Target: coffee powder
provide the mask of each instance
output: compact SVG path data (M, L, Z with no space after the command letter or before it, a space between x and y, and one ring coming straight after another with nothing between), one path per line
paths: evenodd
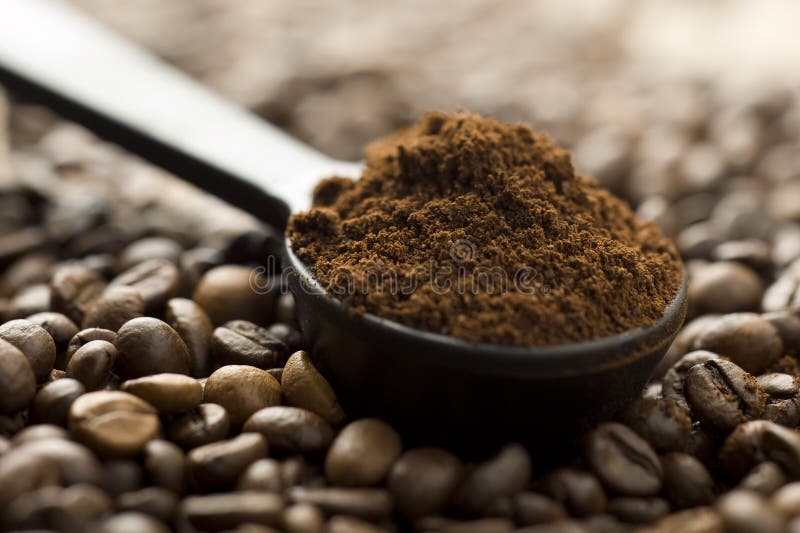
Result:
M356 313L368 312L416 328L470 341L522 346L553 345L597 338L648 325L661 316L678 291L683 274L675 247L652 225L638 220L625 203L599 187L593 178L575 175L569 153L526 125L513 125L466 113L430 113L418 124L366 147L366 168L358 181L332 177L317 185L312 210L291 217L288 231L293 250L331 294L341 299Z

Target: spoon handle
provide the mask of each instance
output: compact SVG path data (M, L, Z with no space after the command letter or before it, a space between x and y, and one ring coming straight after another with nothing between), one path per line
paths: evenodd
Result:
M306 208L313 185L320 177L355 165L335 161L294 139L261 119L218 96L134 44L120 37L61 0L3 0L0 18L0 81L24 97L36 100L129 150L268 222L282 229L290 212Z

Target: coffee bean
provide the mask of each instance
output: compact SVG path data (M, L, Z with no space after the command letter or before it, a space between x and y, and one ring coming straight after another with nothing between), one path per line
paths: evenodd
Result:
M390 533L389 530L379 527L369 522L352 517L340 515L331 518L326 525L325 533Z
M216 362L221 365L240 364L253 366L264 369L283 366L286 362L287 352L287 347L264 328L243 320L235 320L215 329L211 341L211 352Z
M117 351L113 344L105 341L92 341L84 345L73 354L67 365L67 373L68 377L78 380L89 390L96 390L103 387L109 380L110 374L117 357Z
M56 349L54 341L46 330L29 321L19 319L0 325L0 338L17 347L27 359L34 373L37 382L41 382L46 379L55 362L56 356Z
M800 477L800 433L794 430L778 425L768 425L764 429L761 440L761 451L764 457L777 463L786 473L794 478Z
M783 354L783 343L777 329L772 323L758 315L750 313L734 313L722 317L713 325L695 340L694 348L708 350L727 357L746 371L755 374L760 374L779 359Z
M653 522L667 515L670 509L669 503L665 500L660 498L622 497L612 499L608 503L608 512L626 523L637 524L645 524Z
M201 385L196 379L180 374L162 373L125 381L120 385L120 389L144 400L154 407L162 414L175 414L191 410L199 405L203 398L203 391Z
M167 431L168 435L171 440L186 449L190 449L224 439L228 434L230 426L229 416L225 408L219 405L211 403L202 403L196 408L176 418L168 424Z
M392 496L398 511L409 519L435 514L444 510L463 476L463 465L457 457L444 449L431 447L419 447L407 451L395 462L389 473L386 485Z
M186 459L182 450L176 445L166 440L156 439L147 443L144 448L144 468L152 485L158 487L164 488L178 495L184 493L184 479L186 467Z
M268 331L275 337L286 345L288 349L288 353L293 353L301 349L303 342L302 335L299 331L288 325L283 323L276 323L269 326Z
M99 391L85 394L74 401L69 411L69 427L76 439L84 443L101 456L110 457L122 457L135 455L140 452L149 441L157 437L160 425L155 409L146 402L130 394L119 391Z
M90 328L80 331L71 338L68 344L67 351L64 358L63 367L65 369L70 359L75 352L87 343L100 340L114 344L116 337L116 332L99 328Z
M773 398L768 398L764 414L764 418L787 427L794 428L800 423L800 397L787 399Z
M379 419L360 419L345 426L333 442L325 460L325 469L326 477L332 484L346 486L368 486L377 484L385 478L394 462L402 451L402 444L399 436L392 427Z
M143 316L145 308L145 302L137 289L127 286L117 286L108 288L96 298L86 311L81 325L85 329L95 327L115 331L119 330L129 320Z
M788 312L781 311L765 313L760 316L769 321L778 331L783 343L785 353L792 356L796 356L800 354L800 318Z
M86 392L84 385L75 379L65 378L45 384L36 394L30 406L30 416L33 421L46 424L54 424L66 428L69 410L72 404L78 397Z
M102 487L110 496L115 497L125 493L140 490L144 485L144 473L142 468L138 463L133 460L125 459L113 460L106 461L103 467L103 480Z
M205 273L215 267L219 266L225 262L224 254L218 248L207 246L198 246L198 247L187 250L182 253L178 263L187 287L194 288Z
M297 325L296 310L296 305L294 295L289 291L278 296L275 301L274 314L276 323L277 322L295 326Z
M478 465L467 473L454 496L454 502L457 507L467 514L474 515L484 514L498 499L511 497L515 494L523 491L529 484L531 473L531 461L530 456L525 448L518 444L507 444L496 455L485 462Z
M260 459L250 464L240 477L237 484L237 490L244 491L250 490L280 493L283 491L283 483L280 463L273 459L266 458Z
M31 442L37 440L55 438L68 439L69 435L64 428L55 425L47 424L39 424L35 425L31 425L20 431L13 437L12 442L16 447L27 442Z
M283 519L283 526L287 533L322 533L325 522L325 517L321 510L315 506L310 504L296 504L288 507L284 510Z
M102 481L102 470L98 461L88 448L76 442L59 438L53 439L40 439L28 442L15 448L15 453L21 453L30 454L46 461L51 460L57 464L60 479L63 486L81 483L87 483L95 485L100 485Z
M115 278L110 282L109 287L127 286L136 289L145 302L145 312L156 312L162 309L165 303L171 298L178 296L181 286L180 272L173 262L163 259L152 259L140 263L132 267Z
M211 489L227 487L232 485L250 464L266 456L267 452L267 441L258 433L244 433L234 438L205 445L192 449L187 456L189 469L194 481L201 487L205 489Z
M797 395L798 391L798 386L794 377L784 373L770 373L761 375L756 378L758 385L765 393L771 397L780 398L791 398Z
M9 503L22 494L46 486L58 486L61 480L57 462L51 458L43 458L33 454L11 451L0 456L0 507L5 508Z
M693 456L683 453L669 453L661 457L661 462L664 474L663 481L664 494L675 507L680 508L697 507L710 504L714 498L714 482L705 466Z
M190 358L190 374L195 377L204 377L209 375L211 366L210 353L210 346L213 327L210 319L203 309L196 302L183 298L173 298L167 302L165 310L166 320L170 325L180 336L188 347Z
M65 364L63 364L63 357L66 352L68 344L72 337L78 333L79 329L70 319L61 313L49 312L44 312L28 316L26 320L35 324L41 327L50 334L55 343L57 355L56 359L55 368L65 368Z
M787 517L795 517L800 516L800 482L796 481L785 485L775 491L769 501L773 508Z
M127 270L143 262L155 259L163 259L168 260L173 263L177 263L183 251L182 246L174 240L164 237L148 237L137 240L126 247L119 253L117 260L117 267L122 271Z
M623 495L640 496L648 496L656 494L661 487L662 469L659 459L649 444L624 425L613 423L600 424L590 435L587 442L586 457L593 470L604 485L610 489Z
M665 398L671 398L683 406L687 406L684 392L684 382L689 369L698 364L701 364L711 360L720 359L720 356L712 352L705 350L697 350L688 353L676 362L665 374L662 381L662 393Z
M330 515L342 514L349 515L371 521L379 521L388 518L392 512L393 506L391 497L386 490L377 488L352 488L330 487L311 488L305 487L292 487L287 491L288 499L294 503L306 503L315 505Z
M132 512L141 513L152 517L165 523L172 523L178 510L179 502L178 497L171 491L158 487L149 487L142 489L123 493L118 496L115 501L115 506L118 512Z
M163 523L152 517L138 512L123 512L109 517L97 526L95 530L98 533L167 533L171 530L166 527Z
M601 513L605 511L607 503L606 495L597 478L590 473L574 468L559 468L546 477L543 484L543 489L556 501L563 505L572 516L583 517Z
M624 423L647 441L656 451L661 453L684 450L690 434L692 422L689 409L681 405L672 398L659 398L655 399L639 399L627 407L622 416Z
M117 368L123 376L130 377L141 377L154 374L165 373L189 374L189 354L188 349L177 333L165 323L157 319L149 317L134 318L122 326L117 333L116 339L114 343L119 353Z
M238 428L254 413L264 407L279 405L281 401L281 384L265 371L251 366L239 365L229 365L216 370L207 380L204 391L204 401L222 405L229 413L232 427Z
M0 414L11 414L26 408L34 397L36 390L36 381L34 373L28 360L21 350L4 340L0 339Z
M564 519L568 516L563 505L552 499L540 494L532 492L523 492L514 496L512 500L511 516L516 524L523 526L554 522L560 520Z
M86 486L76 486L64 489L57 487L44 487L21 495L10 504L3 517L3 525L12 530L38 529L68 531L85 531L90 520L106 511L111 506L106 497L103 501L102 493L97 494L98 489ZM89 491L93 494L88 499L80 500L81 496L75 491Z
M775 463L770 461L766 461L756 465L741 481L736 488L757 492L768 497L789 481L786 475L780 467Z
M299 453L309 455L319 454L327 450L334 438L334 432L331 426L323 419L317 415L305 409L283 406L274 406L261 409L248 418L243 427L243 431L261 433L267 440L273 450L286 453Z
M686 510L669 515L648 527L637 530L642 533L725 533L722 518L718 512L708 507L699 507Z
M325 378L317 371L306 352L300 351L293 354L287 361L282 374L281 383L286 402L290 405L307 409L321 416L334 426L340 425L345 419L345 415L336 399L335 393Z
M767 242L759 239L752 238L741 240L724 242L717 246L712 253L712 258L717 261L731 261L742 264L747 267L760 274L768 274L772 268L771 247Z
M105 288L106 284L102 277L92 270L78 263L69 263L55 270L50 283L50 297L53 310L64 314L77 325L82 323L84 315L96 298L98 298Z
M10 415L0 415L0 436L8 438L14 435L24 427L26 422L25 417L25 411L20 411Z
M708 314L700 316L688 321L678 333L654 372L653 377L657 377L664 376L666 372L676 364L682 357L690 352L696 338L718 319L719 315Z
M273 319L274 288L270 289L270 282L261 274L244 266L226 265L211 269L201 278L194 291L193 298L208 314L214 325L218 326L230 321L240 319L259 324L270 324Z
M260 524L270 526L279 527L283 516L284 502L283 498L275 494L256 492L236 492L232 493L187 497L181 502L180 512L192 526L204 531L219 531L232 529L244 524Z
M770 506L768 501L758 493L734 490L722 496L715 505L721 516L726 532L741 533L780 533L784 531L784 519Z
M739 425L725 440L719 454L719 466L723 473L733 480L739 480L753 468L757 463L767 460L775 461L789 476L800 475L800 436L794 431L769 421L761 420L756 420Z
M766 396L757 385L755 378L731 362L720 360L712 360L703 364L692 367L687 374L684 387L686 398L694 413L703 424L722 432L730 431L739 424L762 416L765 409Z
M757 273L743 264L729 261L714 262L694 271L690 279L687 295L691 306L698 313L730 313L738 311L749 311L758 307L765 289L764 285Z

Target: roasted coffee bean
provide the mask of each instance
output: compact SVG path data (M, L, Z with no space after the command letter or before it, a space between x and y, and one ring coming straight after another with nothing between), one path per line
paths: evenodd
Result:
M177 513L179 502L178 497L171 491L158 487L149 487L142 489L123 493L118 496L115 501L115 506L118 512L132 512L141 513L152 517L165 523L172 523Z
M800 482L792 482L778 489L772 496L769 501L773 508L787 517L795 517L800 516Z
M778 399L768 398L764 414L764 418L787 427L794 428L800 423L800 398Z
M351 488L329 487L310 488L306 487L293 487L287 490L288 499L293 503L306 503L315 505L330 515L342 514L349 515L371 521L379 521L388 518L392 512L393 506L391 497L386 490L377 488Z
M689 369L698 364L704 363L710 360L720 359L720 356L712 352L705 350L696 350L686 354L673 365L664 375L662 382L662 393L665 398L671 398L683 406L687 406L684 394L684 382Z
M132 456L140 452L149 441L157 437L160 425L156 410L148 403L130 394L119 391L99 391L85 394L76 399L71 406L69 414L69 427L76 439L84 443L101 456L110 457L121 457Z
M597 476L606 487L623 495L640 496L650 496L656 494L661 487L662 469L659 459L649 444L624 425L613 423L607 423L601 425L590 434L587 443L586 458Z
M216 362L222 365L240 364L253 366L264 369L284 366L288 354L286 345L271 334L264 328L243 320L235 320L215 329L211 341L211 352Z
M295 326L297 325L296 310L296 305L294 295L289 292L281 294L275 299L274 316L276 322Z
M177 263L183 251L182 246L174 240L164 237L147 237L138 240L130 244L121 251L117 258L117 266L120 271L125 271L143 262L155 259L166 259L173 263Z
M217 247L203 246L198 247L187 250L182 253L178 261L179 266L185 281L185 285L193 289L206 272L224 263L225 259L223 253Z
M18 432L24 427L26 422L25 417L25 411L20 411L11 415L0 415L0 435L9 438Z
M104 463L103 470L103 480L102 487L110 496L115 497L125 493L140 490L144 485L144 473L142 468L138 463L133 460L111 460Z
M21 257L13 263L8 266L0 276L0 292L7 288L9 294L20 287L49 282L53 268L56 262L56 258L52 255L48 253L32 253Z
M211 366L210 346L213 327L210 319L203 309L196 302L183 298L173 298L168 301L165 308L165 317L170 326L178 333L185 343L189 351L190 359L190 374L195 377L204 377L209 375Z
M171 440L187 450L224 439L229 434L230 422L229 415L225 408L217 404L209 403L202 403L196 408L172 420L167 427L167 434Z
M115 331L119 330L129 320L143 316L145 308L145 302L137 289L127 286L108 287L103 293L98 296L85 312L81 327L85 329L95 327Z
M66 368L62 358L65 355L69 342L79 331L78 327L64 314L53 312L44 312L28 316L26 320L39 326L49 333L55 343L57 355L55 365L56 368Z
M325 516L320 509L313 505L309 504L296 504L288 507L284 510L283 517L283 527L289 533L309 533L322 532L325 524Z
M544 490L555 500L561 504L574 516L583 517L604 512L607 504L607 500L604 490L595 476L587 472L573 468L559 468L546 477L543 484Z
M200 280L194 291L193 298L208 314L215 326L219 326L233 320L245 320L258 324L270 324L273 320L273 308L276 289L271 287L271 282L257 271L238 265L225 265L208 270Z
M162 373L125 381L120 386L120 390L130 393L144 400L157 409L160 414L175 414L191 410L196 407L202 402L203 396L202 386L196 379L180 374Z
M74 532L86 530L90 521L110 509L110 501L96 488L85 485L81 485L63 489L59 487L44 487L21 495L10 504L3 517L4 526L12 530L41 529Z
M784 531L784 518L776 512L765 498L757 493L751 492L734 490L724 495L716 502L715 507L719 512L726 532L741 533L780 533Z
M782 311L765 313L760 316L769 321L772 325L776 327L783 342L784 352L789 355L795 356L800 355L800 318L788 312Z
M143 464L151 484L157 487L165 488L178 495L184 493L184 481L186 466L186 459L183 452L177 445L162 439L157 439L149 442L145 445L143 453L144 457Z
M386 485L393 498L398 511L410 520L423 516L435 514L444 510L463 476L463 465L457 457L444 449L431 447L419 447L407 451L395 462L389 473Z
M664 494L675 507L680 508L696 507L709 504L714 500L714 482L705 466L693 456L683 453L669 453L661 457L661 461L664 473L663 482Z
M63 363L65 370L69 360L76 351L89 342L101 340L114 344L116 337L116 332L99 328L91 328L80 331L71 338L68 344L67 351Z
M393 464L402 453L402 445L399 435L391 426L378 419L362 419L353 422L344 427L333 442L325 460L325 473L328 480L334 485L349 486L369 486L378 484L385 478Z
M283 486L282 471L280 463L273 459L266 458L260 459L250 464L240 477L237 484L237 490L252 490L279 493L283 492Z
M69 435L63 427L50 424L38 424L28 426L24 429L20 430L12 439L12 443L16 446L37 440L55 438L68 439Z
M181 503L180 512L193 527L205 531L216 531L229 530L244 524L258 524L276 527L280 527L284 508L284 500L279 495L259 492L237 492L233 493L186 497Z
M719 465L722 472L733 480L739 480L757 464L766 460L774 461L791 477L800 474L800 434L792 430L766 420L756 420L739 425L725 440L719 454Z
M37 392L30 406L30 418L35 422L47 424L54 424L66 428L69 410L72 404L78 397L86 392L85 386L75 379L64 378L46 384Z
M775 462L767 461L756 465L741 481L736 488L757 492L768 497L789 481L782 469Z
M653 522L665 516L669 513L670 509L669 503L665 500L660 498L620 497L609 500L607 508L609 513L617 517L624 522L632 524L645 524Z
M139 512L123 512L118 514L111 516L101 522L94 530L98 533L167 533L171 530L157 519Z
M738 311L749 311L758 307L765 289L764 285L757 273L743 264L731 261L716 261L693 271L689 283L687 296L694 311L700 314L705 313L730 313Z
M57 463L53 458L41 457L34 454L11 451L0 456L0 507L5 508L9 503L22 494L47 486L59 486L61 479Z
M261 433L268 441L272 450L287 453L299 453L309 455L319 454L327 450L334 438L334 432L331 426L319 416L305 409L283 406L274 406L261 409L248 418L243 427L243 431Z
M387 529L377 526L369 522L352 517L340 515L331 518L326 524L325 533L391 533Z
M798 386L794 377L784 373L770 373L764 374L757 377L758 386L768 395L775 398L792 398L798 394Z
M20 350L5 340L0 339L0 392L0 414L11 414L26 408L31 402L36 392L36 378L28 360Z
M721 355L729 357L731 361L750 373L760 374L780 359L783 354L783 343L777 328L768 320L756 314L750 313L734 313L722 317L713 324L695 340L694 348L708 350Z
M307 409L321 416L334 426L338 426L344 422L345 416L330 385L314 366L306 352L298 351L289 358L282 372L281 385L287 404Z
M671 398L646 399L642 398L629 405L622 416L623 421L640 436L646 440L658 452L680 451L685 449L691 430L692 423L689 409L683 406Z
M100 485L102 481L102 470L95 456L87 447L72 441L59 438L30 441L13 449L13 453L21 453L33 455L45 461L50 460L56 462L61 482L64 486L82 483L87 483L95 485Z
M567 514L564 506L553 499L538 493L530 492L525 492L515 495L512 500L511 516L516 524L523 526L554 522L566 518Z
M303 341L302 334L291 326L283 323L276 323L269 326L268 331L279 340L285 344L288 349L288 353L293 353L297 351L302 347Z
M117 358L117 351L113 344L105 341L92 341L79 348L70 358L66 368L67 376L79 381L89 390L96 390L103 387L108 381L114 364Z
M106 284L102 277L94 271L79 263L68 263L55 271L50 282L50 299L53 310L64 314L77 325L82 323L84 315L96 298L98 298L105 288Z
M722 432L730 431L739 424L763 416L766 403L766 396L758 386L755 378L733 363L722 360L712 360L703 364L692 367L687 374L684 387L684 394L695 415L703 424Z
M660 520L651 526L637 530L643 533L724 533L725 531L722 518L718 512L708 507L700 507L671 514Z
M496 455L485 462L477 465L465 475L453 498L455 505L465 513L475 516L485 514L499 498L508 498L524 490L529 484L531 473L531 459L526 449L518 444L507 444Z
M232 439L216 442L198 447L190 451L187 457L189 469L193 479L199 486L205 489L222 488L232 486L249 465L266 456L267 452L267 441L258 433L244 433Z
M669 369L676 365L679 360L690 352L696 338L718 319L720 315L702 315L687 322L678 333L654 372L653 378L664 376Z
M149 317L134 318L122 326L118 332L114 343L119 353L117 367L122 375L129 377L139 377L162 373L189 374L189 354L188 349L178 334L167 324L157 319Z
M181 288L180 272L173 262L163 259L151 259L135 265L112 280L108 287L126 286L136 289L145 302L145 312L156 312L162 309L165 303L171 298L178 296Z
M265 371L251 366L239 365L229 365L216 370L207 380L204 390L204 401L222 405L229 413L232 427L238 428L254 413L264 407L279 405L281 401L281 384Z
M56 349L54 341L48 332L34 323L21 319L11 321L0 325L0 338L13 345L21 351L28 361L38 383L45 381L55 362L56 356Z

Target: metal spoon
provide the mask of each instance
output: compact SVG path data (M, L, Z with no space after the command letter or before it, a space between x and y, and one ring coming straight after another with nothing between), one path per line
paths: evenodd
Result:
M291 267L290 287L296 298L301 328L318 365L332 383L349 414L375 414L389 418L426 439L455 437L463 442L465 434L474 442L517 436L534 437L542 431L574 430L584 423L608 417L641 389L683 322L686 311L686 283L661 318L647 328L631 330L615 336L575 344L527 348L469 343L443 335L415 330L370 314L353 316L340 301L330 297L291 250L288 240L283 251L286 267ZM357 176L361 165L333 160L296 141L269 124L208 91L184 75L58 0L4 0L0 20L0 80L26 97L35 98L92 130L267 222L283 229L289 214L309 207L310 193L318 178L333 174Z

